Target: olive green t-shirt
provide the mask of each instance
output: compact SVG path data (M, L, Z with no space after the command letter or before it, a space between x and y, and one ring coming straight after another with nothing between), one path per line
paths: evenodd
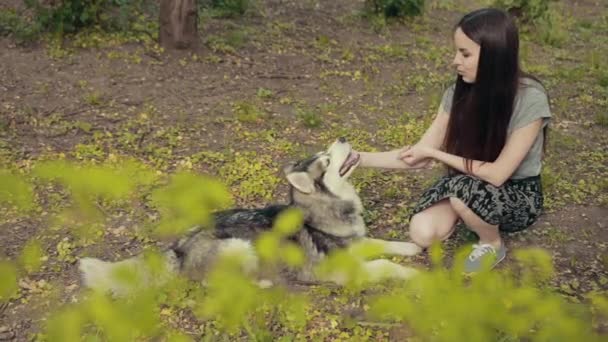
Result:
M522 78L519 89L515 99L514 111L509 124L508 133L510 135L512 131L525 126L538 119L543 119L542 128L546 126L552 116L547 95L541 84L529 78ZM520 179L539 175L541 171L542 151L544 136L543 130L541 129L527 155L510 178L513 179ZM441 107L443 111L449 114L452 106L455 84L445 90L441 103Z

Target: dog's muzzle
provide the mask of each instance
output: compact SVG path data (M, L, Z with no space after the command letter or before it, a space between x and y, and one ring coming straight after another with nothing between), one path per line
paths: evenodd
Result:
M360 159L360 154L355 152L351 150L351 151L344 162L340 168L339 174L342 177L350 171L350 169L358 163Z

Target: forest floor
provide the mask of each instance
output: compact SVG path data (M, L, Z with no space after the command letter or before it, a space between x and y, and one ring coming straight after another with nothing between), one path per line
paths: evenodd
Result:
M450 5L428 8L423 16L400 22L371 21L359 15L363 1L260 1L256 10L236 20L202 17L200 28L204 44L201 51L168 53L148 44L93 31L84 32L59 44L51 40L21 47L9 38L0 38L0 156L4 166L25 170L38 160L64 159L101 162L116 156L131 156L165 174L184 169L215 177L229 187L238 207L257 207L286 200L286 183L281 174L281 165L322 149L338 137L345 136L357 151L390 150L416 141L435 115L443 91L453 80L451 31L459 17L480 4L475 1L450 1ZM608 290L608 64L603 56L608 56L608 2L586 0L559 2L565 16L554 43L531 27L522 28L522 66L543 81L550 95L553 115L543 174L546 213L527 231L504 236L510 250L537 246L551 253L555 270L550 286L573 301L584 301L587 292ZM83 255L115 260L138 253L149 240L139 238L137 221L119 210L108 209L110 217L100 238L92 244L80 241L65 227L49 228L53 214L59 210L63 194L51 187L44 192L45 210L28 217L0 213L0 258L16 260L29 239L40 239L47 259L40 270L20 278L18 294L0 308L0 336L26 341L39 332L46 312L73 298L80 289L75 261ZM418 196L444 169L439 167L417 172L358 170L353 178L363 200L370 236L407 240L407 219ZM338 340L354 336L352 327L342 326L339 320L344 310L340 303L329 301L311 321L307 339ZM370 339L404 338L403 331L393 326L366 327ZM472 235L462 230L444 244L448 257L463 244L474 242ZM192 322L183 330L200 336L200 329L185 310L174 315ZM429 257L425 254L403 261L421 268L428 267ZM515 261L509 255L501 268Z

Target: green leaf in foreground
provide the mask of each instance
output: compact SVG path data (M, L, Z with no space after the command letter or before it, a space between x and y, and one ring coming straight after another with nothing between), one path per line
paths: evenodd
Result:
M0 170L0 205L4 203L9 205L13 205L17 207L17 209L25 211L31 210L34 206L34 196L32 186L21 177L7 170Z
M208 226L212 224L211 211L229 206L232 202L231 197L224 185L217 181L207 177L184 172L176 174L172 177L167 185L154 191L151 196L153 205L157 208L161 215L161 220L158 225L156 232L161 235L176 235L184 232L196 225Z
M16 267L12 264L8 262L4 261L0 261L0 302L9 300L8 299L16 293L17 289L17 271Z

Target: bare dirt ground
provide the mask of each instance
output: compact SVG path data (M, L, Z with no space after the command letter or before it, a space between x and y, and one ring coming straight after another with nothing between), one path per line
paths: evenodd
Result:
M384 25L371 23L357 14L363 1L267 1L259 1L258 9L240 19L202 18L201 33L206 43L200 53L164 53L142 43L124 43L107 36L82 35L81 42L68 41L61 49L49 41L19 47L9 38L0 38L0 154L3 164L26 170L34 161L64 158L86 161L102 161L114 155L134 157L165 173L185 168L217 177L229 186L238 205L252 207L285 200L285 185L280 173L281 164L310 152L320 150L335 138L345 135L357 150L384 150L414 142L431 120L443 90L454 77L450 69L452 26L463 13L479 5L474 1L459 1L447 8L430 8L423 17ZM564 6L568 25L565 41L558 47L545 44L535 31L523 30L522 49L523 66L544 81L552 100L554 117L543 177L548 210L534 226L524 232L504 237L509 248L542 247L551 253L556 271L551 283L557 291L574 300L582 300L590 290L608 291L608 138L606 120L608 89L599 82L608 69L608 4L603 1L568 1ZM0 335L25 341L41 330L43 313L74 297L80 286L74 263L79 256L90 255L112 259L136 253L144 244L136 232L137 221L114 209L101 239L92 244L79 243L65 227L48 230L52 216L61 203L61 194L50 188L40 199L45 209L30 218L0 214L0 258L15 260L29 239L40 238L48 258L40 271L20 278L18 295L0 309ZM441 172L441 168L420 172L386 172L362 170L354 177L367 210L366 216L371 236L407 239L407 217L420 192ZM223 178L233 170L248 170L257 164L269 171L258 177L243 176L254 184L246 188L239 179ZM446 243L446 255L473 238L461 230ZM399 338L392 329L380 327L374 336ZM340 327L316 337L329 340L339 339ZM424 268L428 263L426 254L407 261ZM48 294L51 283L58 291Z

